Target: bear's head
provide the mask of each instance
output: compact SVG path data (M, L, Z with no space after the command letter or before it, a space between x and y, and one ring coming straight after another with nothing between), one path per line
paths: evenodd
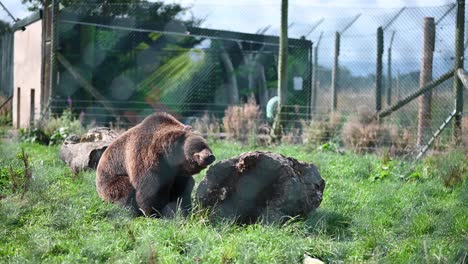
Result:
M214 162L216 159L208 145L205 139L199 135L195 133L188 133L185 138L183 146L183 150L185 158L185 160L183 163L183 170L187 173L191 175L196 174Z

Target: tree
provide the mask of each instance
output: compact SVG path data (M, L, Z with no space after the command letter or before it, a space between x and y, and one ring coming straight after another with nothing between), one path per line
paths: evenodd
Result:
M287 73L288 51L288 0L282 0L281 11L281 22L280 43L279 50L278 73L278 98L279 96L278 105L278 111L273 124L272 132L271 136L273 141L279 142L281 141L282 131L284 120L284 106L286 102L287 88L288 82Z
M180 13L185 11L187 9L178 4L167 4L162 1L149 2L148 0L89 0L85 1L81 0L60 0L60 4L64 7L73 7L73 12L83 14L95 16L108 16L113 17L125 15L131 15L138 14L138 17L153 20L150 22L161 21L168 21L168 18L172 19ZM36 11L50 4L53 0L21 0L22 4L26 5L29 11ZM198 20L193 19L191 20L199 22Z
M117 14L121 14L125 13L130 4L133 4L147 1L143 0L90 0L86 1L78 0L62 0L60 3L65 7L75 4L81 4L86 8L96 10L102 10L99 12L105 13L110 11L104 7L109 6L109 4L119 4L119 7L114 9ZM52 0L21 0L22 4L26 5L29 11L36 11L44 7L49 5Z
M0 20L0 34L3 34L7 32L11 32L11 27L9 23L4 21Z
M44 2L48 2L47 3L51 0L21 0L21 3L27 6L28 10L31 11L36 11L40 9L45 5Z

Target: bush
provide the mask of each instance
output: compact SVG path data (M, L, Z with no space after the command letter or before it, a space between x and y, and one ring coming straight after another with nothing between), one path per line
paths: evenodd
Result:
M301 125L290 128L288 132L286 132L284 136L282 138L282 143L289 144L302 144L304 140L303 139L303 135L302 128L306 123L306 122L302 120L297 122L301 122Z
M32 178L32 168L31 170L29 155L25 153L23 148L18 154L17 152L16 159L7 161L0 160L0 198L12 193L19 193L23 196L28 189Z
M372 112L366 108L359 108L357 116L349 118L348 121L344 124L341 135L343 143L348 147L359 153L370 152L382 147L388 148L392 154L400 154L407 153L414 140L413 134L408 129L400 128L389 125L381 124L373 118Z
M391 147L392 141L390 134L390 130L386 126L378 124L377 122L373 123L367 124L362 123L357 120L352 118L343 126L342 135L342 139L346 146L350 148L359 153L368 152L373 150L378 147Z
M8 113L0 113L0 125L2 126L6 126L4 125L8 126L12 125L12 119L11 112L6 112Z
M254 99L250 98L247 103L241 106L229 106L225 111L225 115L223 119L223 126L228 138L238 140L243 143L246 143L250 140L252 144L257 142L258 123L261 115L260 107L256 104Z
M221 125L217 118L213 115L214 114L210 115L206 111L203 116L201 118L197 118L193 121L191 125L193 129L199 132L204 136L208 138L215 138L215 139L219 137L220 129Z
M409 153L412 149L412 146L414 146L416 142L415 141L415 134L410 131L409 129L403 128L392 127L388 127L390 135L392 145L390 150L391 154L396 155L400 155Z
M441 154L434 155L429 157L425 159L426 169L429 176L439 178L441 179L446 187L451 187L465 180L465 179L468 174L468 156L464 154L462 150L454 150L449 152Z
M0 125L10 125L12 124L11 101L10 102L3 106L0 110ZM7 99L7 98L0 96L0 105L2 105Z
M338 137L339 133L339 129L341 125L341 116L337 113L332 113L329 115L320 117L309 122L303 121L303 123L305 142L310 145L318 146L328 142L334 140Z
M50 140L50 137L43 132L44 131L37 127L33 128L24 129L22 128L19 130L20 134L20 140L24 142L34 143L45 144L49 144Z
M61 116L57 117L53 117L49 119L44 119L39 121L36 127L24 130L20 130L21 138L23 141L30 142L37 142L37 143L54 145L55 144L61 144L65 138L72 134L81 134L85 132L85 128L81 125L80 121L73 117L71 110L68 109L63 112Z
M71 110L67 109L63 111L62 116L51 118L42 122L38 125L41 127L45 134L51 136L56 133L62 128L62 130L66 130L71 133L75 133L80 134L84 132L84 129L79 120L73 117Z

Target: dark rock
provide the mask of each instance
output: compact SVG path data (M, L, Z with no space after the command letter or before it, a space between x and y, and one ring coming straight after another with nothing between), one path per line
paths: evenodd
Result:
M105 127L98 127L90 130L85 134L81 136L75 135L71 135L65 139L59 153L60 157L70 168L75 173L89 169L96 169L97 165L102 154L112 141L118 137L117 133L110 129Z
M313 164L297 161L296 159L269 152L254 151L242 154L237 157L221 161L209 168L205 177L200 184L197 190L196 197L201 207L213 209L216 216L234 218L240 223L251 223L262 220L268 223L285 221L290 217L305 217L320 205L325 184L317 169Z

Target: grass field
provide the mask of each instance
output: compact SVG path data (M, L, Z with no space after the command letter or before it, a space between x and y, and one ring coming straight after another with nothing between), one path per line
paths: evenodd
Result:
M0 263L7 263L209 263L301 263L304 253L330 263L453 263L467 261L468 235L468 207L467 158L461 153L426 160L416 164L400 160L384 160L379 156L312 150L302 146L281 146L267 149L316 164L327 183L322 206L306 220L292 220L282 226L264 225L237 226L229 220L214 222L199 212L187 219L179 218L170 220L141 218L133 218L123 208L102 202L96 194L93 171L73 176L58 158L58 148L33 144L3 142L0 146L0 165L3 172L0 184ZM29 188L22 198L22 190L12 191L8 176L8 167L21 168L17 155L22 146L30 157L33 175ZM216 142L211 145L219 161L255 148L222 142ZM445 187L443 179L455 178L447 182L450 187ZM198 183L203 175L196 175Z

